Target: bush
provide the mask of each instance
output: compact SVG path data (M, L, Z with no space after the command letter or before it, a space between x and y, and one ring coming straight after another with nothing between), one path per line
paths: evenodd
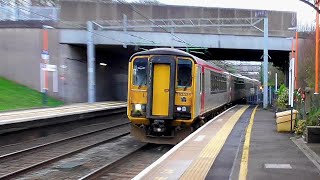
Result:
M295 134L299 136L303 135L304 132L306 128L306 121L304 120L299 120L297 123L297 124L294 130L295 130Z
M277 93L278 97L276 103L277 107L280 109L286 109L288 102L288 97L289 93L287 87L286 89L285 85L281 85Z
M307 117L307 126L318 126L320 125L319 121L320 123L319 119L320 121L320 108L316 107L318 108L312 108Z
M312 109L308 115L306 120L300 120L298 121L294 130L295 130L295 134L299 136L303 135L306 129L306 126L319 126L320 124L320 108L312 108Z

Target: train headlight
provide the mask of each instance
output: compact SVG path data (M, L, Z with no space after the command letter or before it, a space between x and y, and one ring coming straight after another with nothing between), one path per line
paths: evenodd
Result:
M187 109L184 105L182 108L183 113L184 112L188 111L187 110Z
M178 119L190 119L191 117L191 110L192 112L191 106L176 106L175 109L176 109L175 112L175 117Z
M132 104L132 110L131 115L134 116L139 116L137 117L141 116L145 116L146 112L146 104Z
M177 112L190 112L190 107L188 106L177 106L176 109Z
M134 104L134 109L137 111L141 111L142 109L142 105L140 104Z

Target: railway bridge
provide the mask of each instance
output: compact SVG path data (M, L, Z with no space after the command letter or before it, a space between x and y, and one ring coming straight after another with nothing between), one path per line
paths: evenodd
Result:
M57 92L52 91L53 87L49 87L50 94L69 102L84 102L90 99L95 101L112 100L126 100L127 72L127 60L135 52L155 47L170 47L186 49L191 53L204 59L257 61L268 60L288 71L289 56L291 49L291 41L286 39L294 34L288 28L296 26L296 13L290 12L214 8L143 4L133 4L109 2L93 2L64 0L60 2L59 8L55 8L45 11L36 11L36 7L15 7L19 10L24 9L21 13L16 14L10 19L8 15L2 17L0 33L2 37L0 52L6 51L10 56L5 57L0 66L0 75L24 84L35 89L41 89L39 73L40 54L42 47L42 26L47 25L54 27L48 33L50 64L57 65L59 78ZM87 76L95 77L95 81L87 81ZM30 71L30 77L24 77L25 71ZM92 95L88 95L88 88ZM30 13L22 14L26 11ZM91 37L93 41L88 41ZM12 72L13 67L16 71ZM10 45L10 48L4 48Z

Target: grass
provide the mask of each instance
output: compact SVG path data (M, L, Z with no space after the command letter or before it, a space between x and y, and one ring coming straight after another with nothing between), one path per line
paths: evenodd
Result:
M15 110L22 109L26 109L42 107L43 106L42 101L42 93L11 81L4 78L0 77L0 111ZM48 101L47 106L51 107L55 107L61 105L63 105L63 102L50 97L48 97Z

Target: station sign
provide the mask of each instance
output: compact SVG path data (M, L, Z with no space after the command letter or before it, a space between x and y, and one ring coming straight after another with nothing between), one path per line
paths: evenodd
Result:
M255 17L258 18L262 18L267 17L268 13L266 10L259 10L255 11Z
M44 71L48 71L53 72L57 71L57 66L56 65L46 64L41 63L41 69Z

